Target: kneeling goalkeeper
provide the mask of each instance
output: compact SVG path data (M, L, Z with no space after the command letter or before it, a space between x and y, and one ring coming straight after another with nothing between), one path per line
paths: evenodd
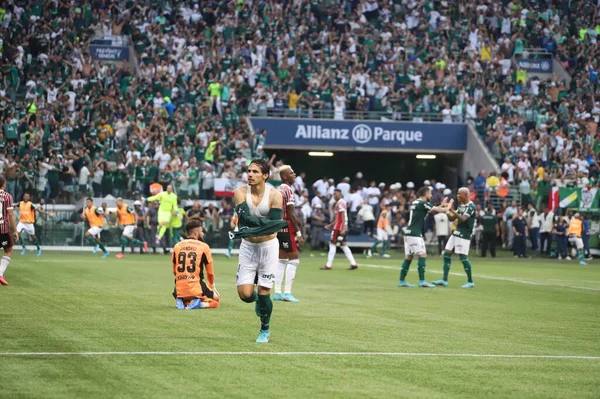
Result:
M203 234L202 223L199 217L191 217L185 226L186 239L175 244L172 255L173 271L175 278L175 287L173 295L176 300L176 309L191 309L216 308L219 306L219 295L215 287L213 261L209 246L203 242Z

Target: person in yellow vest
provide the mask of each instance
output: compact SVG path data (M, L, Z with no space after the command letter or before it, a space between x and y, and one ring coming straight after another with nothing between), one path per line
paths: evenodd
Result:
M55 214L51 212L46 212L40 207L33 204L30 200L30 193L24 193L22 201L18 203L19 215L19 222L17 225L17 231L19 234L19 242L22 247L21 255L25 255L26 251L26 246L23 239L22 230L26 231L30 238L35 244L37 248L37 257L41 256L41 249L38 237L35 234L35 224L36 212L47 215L51 217L55 217Z
M93 198L86 198L86 206L83 211L81 216L84 221L87 221L90 227L85 234L86 239L94 246L93 253L96 253L99 248L104 252L103 258L107 258L110 254L101 242L100 237L104 224L105 219L108 221L102 208L98 208L93 205Z
M582 265L588 265L584 260L584 246L582 238L583 230L583 224L581 216L579 213L576 213L569 223L568 234L568 241L577 248L578 254L579 264Z
M138 221L138 216L134 209L125 204L122 198L117 198L115 202L117 209L117 221L115 225L118 227L120 225L123 229L123 231L120 239L121 245L121 252L115 256L120 259L124 257L125 248L129 243L139 247L143 247L146 252L148 251L148 245L146 241L142 242L140 239L134 238L134 234Z
M367 256L370 257L380 243L382 243L382 249L380 255L381 257L388 258L391 256L386 253L387 248L389 244L389 231L391 227L392 207L392 203L388 203L380 214L377 224L377 236L376 240L368 251Z

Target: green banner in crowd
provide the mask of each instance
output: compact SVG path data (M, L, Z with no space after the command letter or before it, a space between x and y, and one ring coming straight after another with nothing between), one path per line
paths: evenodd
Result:
M599 199L600 191L596 188L559 188L559 206L562 208L577 208L586 209L599 207Z

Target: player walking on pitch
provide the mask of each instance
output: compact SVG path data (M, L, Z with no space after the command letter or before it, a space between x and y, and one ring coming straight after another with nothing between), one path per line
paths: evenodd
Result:
M568 240L571 244L575 246L578 252L579 265L587 265L584 258L585 258L584 246L582 238L583 230L583 222L580 213L575 213L574 217L573 217L569 223L568 232Z
M3 249L4 253L0 261L0 285L9 285L4 277L7 268L11 261L12 251L14 242L19 240L19 235L13 209L13 200L11 194L5 191L6 187L6 180L4 176L0 174L0 243ZM14 234L11 237L11 228Z
M197 215L189 219L185 226L187 239L177 242L173 248L172 261L175 278L175 287L173 295L176 300L176 308L189 310L211 308L218 308L220 301L219 294L215 288L213 260L209 246L202 241L204 236L202 226L202 222Z
M458 220L457 227L448 241L446 245L443 257L444 261L443 268L443 278L432 283L436 285L446 287L448 286L448 277L451 266L451 257L453 252L459 255L459 258L463 265L468 281L461 288L474 288L475 286L472 277L472 270L470 262L468 258L471 240L476 214L476 208L474 203L470 201L469 188L463 187L458 190L457 197L459 205L456 211L449 207L447 214L450 221Z
M398 286L412 288L413 285L404 281L407 275L414 255L419 256L418 263L419 287L426 288L434 288L436 287L425 280L426 260L427 255L425 243L423 237L423 232L425 219L428 214L434 215L438 213L445 212L452 207L453 199L448 203L445 197L440 207L435 207L430 203L432 192L430 187L422 187L417 192L417 199L410 206L410 214L404 240L405 254L405 259L402 265Z
M25 255L26 251L26 246L23 238L21 234L24 229L27 232L29 236L34 242L37 248L37 257L41 256L42 250L39 243L39 239L35 233L35 218L36 212L47 215L51 217L55 217L55 214L51 212L46 212L39 206L34 205L30 200L30 194L26 192L23 196L23 200L18 204L19 212L19 222L16 230L20 236L19 243L22 247L21 255Z
M283 219L289 224L278 233L279 247L279 261L278 268L275 279L275 289L274 300L280 300L290 302L299 302L292 294L292 285L300 262L299 257L298 244L302 246L303 240L295 212L295 196L291 188L295 183L296 175L292 168L288 165L283 165L279 170L282 183L278 188L283 200ZM282 285L285 273L285 289L282 295Z
M377 237L371 248L368 250L367 255L370 258L375 251L378 245L382 242L382 250L380 256L384 258L391 258L386 252L389 242L389 238L388 229L390 228L392 209L393 206L391 202L385 205L385 209L380 213L377 225Z
M350 266L348 270L354 270L358 268L356 262L350 249L346 244L346 237L348 226L347 205L342 196L341 190L335 188L334 193L334 198L336 202L334 206L334 214L335 212L334 222L325 226L326 229L333 229L329 246L328 259L326 265L320 268L323 270L332 270L332 264L336 254L337 243L339 242L342 250L350 262Z
M93 205L93 198L86 198L86 205L81 216L83 220L88 222L90 227L85 234L86 239L94 246L93 253L96 253L99 247L104 253L103 258L107 258L110 254L101 242L101 233L104 226L104 221L106 217L102 208L98 208Z
M266 184L270 171L270 167L267 161L260 159L252 161L248 168L248 185L240 187L234 191L235 211L238 218L238 232L230 232L230 238L238 237L242 239L239 252L239 263L236 282L238 294L241 300L248 303L255 303L255 311L261 322L261 327L257 343L267 343L270 338L270 322L273 306L270 293L277 270L279 245L277 238L277 232L289 224L282 220L283 210L282 196L279 192Z
M138 247L142 247L147 251L147 242L134 238L134 232L138 223L138 217L135 209L125 204L122 198L117 198L115 202L117 209L117 225L123 226L123 231L120 238L121 246L121 252L115 256L120 259L124 258L125 248L128 244L132 243Z

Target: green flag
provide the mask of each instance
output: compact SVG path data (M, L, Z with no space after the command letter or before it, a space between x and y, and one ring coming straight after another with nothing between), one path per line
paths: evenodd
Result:
M581 189L577 188L559 188L559 204L560 208L578 208L580 203L581 195Z

